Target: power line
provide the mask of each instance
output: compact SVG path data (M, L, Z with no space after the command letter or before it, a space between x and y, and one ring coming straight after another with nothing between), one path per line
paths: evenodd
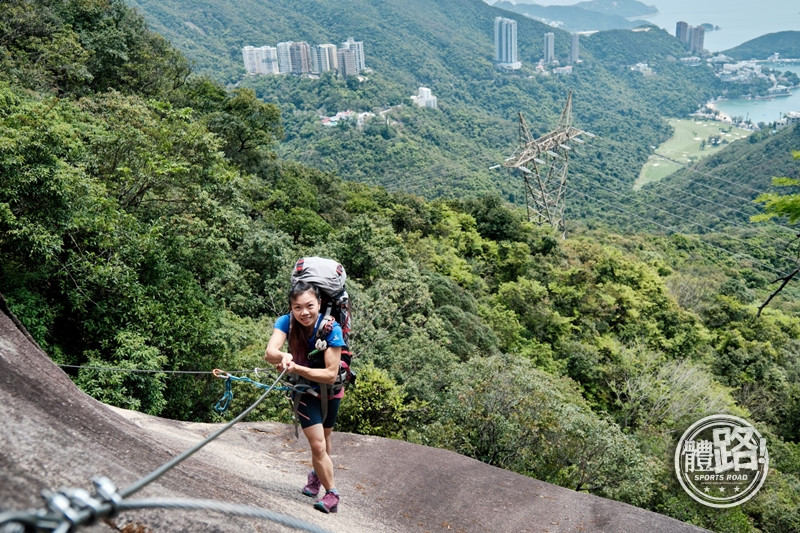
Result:
M603 201L575 188L570 188L570 191L576 192L584 196L589 199L613 208L629 216L633 216L649 223L654 224L671 232L679 233L673 228L662 224L656 221L646 218L634 213L629 213L625 211L618 205ZM687 237L692 238L702 245L711 247L733 257L738 255L751 260L755 263L762 265L766 269L780 276L781 273L771 266L766 264L759 260L741 252L734 252L710 243L702 241L697 236L685 235Z
M689 171L736 186L748 189L760 195L766 193L742 183L735 183L710 173L696 169L695 167L684 164L679 161L672 159L657 153L655 155L676 164ZM697 182L693 182L707 189L730 196L748 203L752 203L754 199L740 197L733 194L707 185L698 181ZM777 226L792 232L797 230L778 224L774 224ZM716 204L726 207L731 208L722 204Z
M726 183L732 185L753 191L754 193L762 194L763 192L748 185L740 183L737 183L701 170L689 166L677 160L668 157L655 151L654 155L697 173ZM720 193L725 191L716 191Z
M749 259L761 265L766 269L776 274L780 274L780 272L768 264L749 255L739 252L733 252L724 248L696 239L701 243L730 255L740 255ZM640 219L660 227L670 233L679 232L678 228L666 226L653 220L632 213L628 213L614 205L614 208L626 214ZM705 229L711 234L720 233L720 232L711 228L671 212L665 211L656 207L654 209L667 213L668 215L682 220L692 226L696 226ZM740 225L733 221L727 221L715 215L711 215L719 220L742 229L752 229L758 232L758 229ZM597 201L606 205L613 205L601 201L573 187L568 187L568 189L583 195L592 200ZM737 212L750 216L748 214L712 201L703 199L699 196L687 193L694 197ZM748 247L753 248L752 244L736 237L727 236L727 237L738 241ZM618 193L610 189L597 185L618 197L627 199L631 198L626 196L622 196ZM782 258L796 262L796 258L783 255L784 254L776 254ZM751 199L742 198L720 191L733 197L751 203ZM680 202L655 194L661 198L675 203ZM705 214L709 214L691 206L687 205L685 206ZM793 230L777 224L775 224L776 227L791 231ZM424 178L418 178L411 183L419 183ZM790 242L782 240L780 242L788 246ZM618 178L611 178L621 182ZM635 200L639 203L643 200ZM764 233L758 233L762 235L767 235ZM688 167L689 170L694 170Z
M585 192L572 188L571 187L570 191L579 193L589 199L613 208L628 216L632 216L665 229L668 233L673 234L678 233L696 241L701 245L710 247L722 252L732 257L741 256L751 260L756 263L764 265L766 269L776 274L781 274L771 266L765 265L758 260L746 254L739 252L735 252L701 240L697 236L680 233L676 228L664 225L654 220L648 219L637 214L627 212L618 205L607 202L593 197Z
M734 207L717 202L709 198L695 194L685 189L681 189L661 182L658 186L680 192L685 195L703 202L726 209L731 212L739 214L745 217L750 217L754 213L748 213ZM428 183L429 179L422 176L388 184L382 185L387 191L392 192L415 190L419 190L424 183ZM763 192L746 185L735 183L707 172L701 171L660 154L655 154L690 171L721 181L746 188L760 194ZM701 187L749 204L753 202L752 198L741 197L726 191L712 187L701 182L694 182ZM687 204L681 204L688 208L714 218L724 223L742 228L748 227L740 224L733 220L727 220L718 215L699 209ZM773 226L795 234L795 229L773 222ZM651 194L675 203L680 203L654 192L647 191ZM780 243L786 246L793 244L789 241L779 239ZM618 178L612 176L611 178L627 186L629 185Z
M658 182L658 187L676 191L701 201L721 207L750 218L752 214L742 211L731 206L716 202L708 198L700 196L690 192L684 188L678 188L662 182ZM706 215L715 217L722 222L732 224L738 226L737 222L726 220L719 216L709 212L698 209L686 204L685 206L696 210ZM677 203L677 201L658 194L651 190L647 190L647 194L653 194L661 198ZM777 227L794 233L795 230L778 224L773 225ZM613 176L610 177L624 184L622 180ZM752 203L752 199L742 199L748 203ZM784 241L784 244L789 244L788 242ZM690 167L683 167L690 170Z
M670 202L678 204L701 213L705 215L714 217L721 222L743 228L749 228L749 226L742 226L732 220L725 220L719 216L687 204L682 204L676 200L659 194L652 191L647 192ZM705 202L711 203L720 207L726 208L744 215L751 216L748 214L726 205L717 203L685 191L668 185L660 185L666 188L685 193L693 197ZM613 176L609 176L610 178L627 186L625 182L619 178Z
M669 215L670 216L677 218L690 224L706 230L712 233L720 233L712 228L711 228L700 223L681 216L677 214L660 208L655 206L648 206L648 207ZM727 238L737 241L752 248L752 244L734 236L728 235ZM595 185L618 197L622 197L618 193L599 184ZM778 257L792 261L796 261L798 258L786 256L780 253L774 254ZM641 204L642 200L637 198L636 202ZM678 203L676 201L663 198L674 203Z

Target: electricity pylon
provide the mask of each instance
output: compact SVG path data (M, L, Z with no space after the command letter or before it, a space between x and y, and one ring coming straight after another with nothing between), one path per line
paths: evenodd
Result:
M542 225L547 224L557 229L565 239L566 233L564 216L566 187L569 153L573 148L567 142L584 143L580 136L595 137L591 133L572 127L572 93L570 92L556 129L537 139L533 139L521 113L519 113L519 128L520 144L510 157L505 160L500 166L508 168L521 174L524 181L528 219Z

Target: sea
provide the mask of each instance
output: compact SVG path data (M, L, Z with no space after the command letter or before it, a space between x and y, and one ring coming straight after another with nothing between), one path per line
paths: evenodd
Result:
M639 17L667 30L674 35L677 21L684 21L693 26L708 23L719 27L719 30L705 32L705 48L712 52L727 50L754 38L770 33L789 30L800 30L800 2L796 0L708 0L640 0L645 4L654 6L659 10L657 15L646 17ZM539 0L535 3L543 5L573 5L582 0Z
M656 6L658 14L641 18L663 28L674 35L677 21L684 21L693 26L708 23L720 29L705 32L704 47L711 52L721 52L768 33L791 30L800 31L800 0L761 0L757 2L750 0L641 0L644 4ZM749 118L753 123L770 122L780 119L787 111L800 111L800 88L792 88L792 96L775 98L771 100L737 99L717 102L715 107L729 116ZM580 0L538 0L541 5L575 5ZM776 65L782 71L791 70L800 74L800 63L795 63L791 66Z
M792 111L800 112L800 87L791 88L791 95L775 97L771 99L733 99L714 102L714 107L730 117L740 117L751 120L753 124L770 123L781 119L785 113ZM783 64L779 63L762 63L762 66L773 68L783 71L791 71L800 75L800 63Z

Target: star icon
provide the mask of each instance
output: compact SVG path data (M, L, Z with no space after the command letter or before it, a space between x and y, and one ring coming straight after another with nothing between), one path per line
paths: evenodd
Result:
M720 492L724 492L723 493L725 492L725 487L719 487Z
M734 488L735 492L739 492L741 490L740 487L738 487L738 486Z

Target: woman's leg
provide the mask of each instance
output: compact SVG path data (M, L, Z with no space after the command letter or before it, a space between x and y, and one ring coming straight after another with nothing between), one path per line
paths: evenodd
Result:
M323 428L322 424L316 424L302 429L309 443L312 455L312 463L317 476L325 489L329 490L335 487L334 480L333 465L330 457L331 441L330 436L331 428Z
M332 453L332 438L331 438L333 427L329 428L324 428L324 436L326 444L326 454L330 457Z

